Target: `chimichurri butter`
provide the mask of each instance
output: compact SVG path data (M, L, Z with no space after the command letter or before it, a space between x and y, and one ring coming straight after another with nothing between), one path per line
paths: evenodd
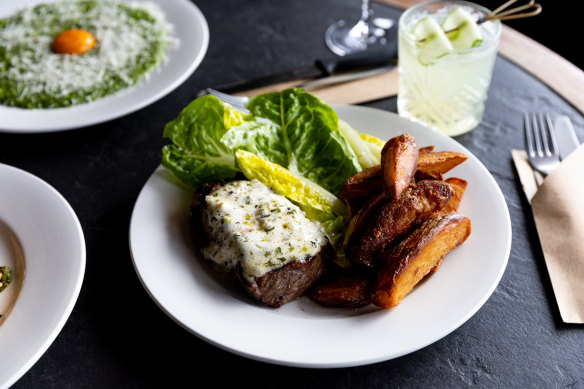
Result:
M202 250L204 257L230 269L240 263L244 277L250 279L260 277L272 270L279 268L291 261L298 260L303 261L317 254L328 241L325 233L305 216L304 212L284 197L275 193L257 180L230 182L211 192L205 199L207 210L207 223L212 232L210 244Z
M105 0L85 0L47 3L23 9L11 17L0 20L0 104L24 108L51 108L64 107L92 101L133 85L150 74L162 61L170 44L176 41L170 34L171 28L156 4ZM56 36L69 29L82 29L95 37L95 46L81 55L59 54L50 49Z
M7 266L0 266L0 292L1 292L12 282L13 276L12 269ZM1 313L0 316L1 318Z

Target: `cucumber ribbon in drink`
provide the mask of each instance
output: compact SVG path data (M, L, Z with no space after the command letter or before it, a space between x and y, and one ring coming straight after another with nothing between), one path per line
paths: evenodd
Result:
M432 64L434 60L447 54L454 49L467 49L475 47L482 43L482 35L476 23L471 15L466 11L460 7L456 7L449 12L440 25L436 19L431 16L427 16L419 20L413 28L411 32L417 43L418 54L418 58L422 64L427 65Z

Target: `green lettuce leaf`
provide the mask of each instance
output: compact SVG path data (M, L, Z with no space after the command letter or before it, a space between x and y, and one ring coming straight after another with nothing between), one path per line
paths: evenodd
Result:
M180 180L184 184L192 188L197 188L204 183L214 179L232 178L239 170L232 150L221 142L223 135L232 127L252 119L251 115L246 115L230 106L221 102L215 97L208 95L196 99L183 109L177 118L166 125L163 133L164 137L170 139L173 143L163 147L162 154L162 165L172 171Z
M250 180L257 179L277 193L284 196L298 204L302 204L325 212L342 216L346 216L347 212L346 205L337 197L316 183L285 168L280 165L268 161L261 157L249 152L242 150L236 150L236 158L239 166L244 175Z
M298 203L297 205L305 212L307 218L322 227L327 235L336 253L335 263L340 266L343 267L349 266L349 263L345 256L343 243L347 228L347 224L345 222L345 218L334 213L320 210L307 205Z
M360 164L362 168L368 168L379 164L380 162L375 156L368 145L368 142L362 139L358 132L354 129L346 122L339 119L339 130L343 135L349 144L356 155Z
M251 151L255 147L254 153L270 159L270 155L276 153L279 160L282 156L285 160L278 163L295 173L299 174L315 182L334 194L338 193L347 179L362 169L354 152L338 128L338 118L333 109L313 95L299 88L292 88L279 92L269 93L257 96L248 102L247 107L254 116L268 119L274 124L258 122L254 129L263 135L272 134L274 138L271 144L280 144L278 150L274 151L264 149L258 150L259 146L253 146L249 143L229 143L230 147L247 148ZM274 126L276 130L267 130L266 126ZM228 134L227 138L231 140L236 137Z
M348 178L362 169L355 152L339 129L339 121L335 112L318 98L301 89L292 88L279 92L260 95L250 100L248 107L251 113L247 115L209 95L196 99L185 108L176 119L167 124L163 135L174 143L164 146L162 153L162 164L173 172L184 185L195 189L209 180L234 177L240 170L234 156L237 150L248 151L268 161L282 166L294 173L312 181L334 194L338 193Z
M277 164L270 162L259 156L243 150L236 150L236 158L239 166L246 177L251 180L255 179L269 187L275 192L288 198L302 209L305 213L307 218L316 223L323 228L336 251L338 261L344 262L339 259L344 258L343 242L346 229L345 218L347 214L346 206L341 200L312 181L300 176Z
M233 127L224 134L220 141L232 151L241 150L247 151L261 157L270 162L278 164L284 167L288 165L288 158L287 151L284 145L283 135L279 127L272 124L259 122L246 122L238 126Z

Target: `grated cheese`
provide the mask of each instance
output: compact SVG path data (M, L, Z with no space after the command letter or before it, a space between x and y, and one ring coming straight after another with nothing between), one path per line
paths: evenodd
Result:
M169 46L175 46L179 42L172 35L172 28L157 5L153 3L125 3L117 1L106 1L86 0L43 4L23 9L11 18L0 20L0 101L4 104L32 108L49 108L84 103L125 88L148 76L162 61ZM93 34L98 42L93 49L82 55L65 55L52 53L50 46L56 34L71 28L81 28Z

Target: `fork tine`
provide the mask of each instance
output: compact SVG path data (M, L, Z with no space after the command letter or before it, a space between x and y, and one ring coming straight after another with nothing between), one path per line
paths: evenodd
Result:
M545 155L543 150L542 141L542 133L541 126L539 122L537 114L532 112L530 116L531 116L531 121L533 132L535 147L535 151L537 156L542 157Z
M559 148L557 144L554 128L550 117L548 113L546 113L545 116L545 121L547 125L548 132L549 138L550 154L554 156L559 156Z
M206 91L210 94L220 99L222 99L225 101L230 101L232 100L232 96L219 91L211 88L206 88Z
M542 142L542 147L543 145L542 152L547 156L553 155L550 148L550 143L547 139L551 139L551 130L552 132L551 126L546 120L546 118L543 113L539 113L538 117L539 127L539 131Z
M211 88L206 88L207 92L212 95L225 102L234 106L243 106L247 100L247 98L230 95L216 90Z
M524 113L524 130L525 138L527 146L527 150L528 154L532 157L535 155L534 142L534 135L532 126L530 121L530 117L528 113Z

